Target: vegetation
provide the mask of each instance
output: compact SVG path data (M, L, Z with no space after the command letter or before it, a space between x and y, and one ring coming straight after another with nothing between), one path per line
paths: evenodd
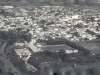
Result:
M19 28L15 30L4 31L0 31L0 38L8 41L8 44L11 45L15 42L20 39L23 39L27 41L28 42L30 42L32 35L26 31L22 31L22 28Z

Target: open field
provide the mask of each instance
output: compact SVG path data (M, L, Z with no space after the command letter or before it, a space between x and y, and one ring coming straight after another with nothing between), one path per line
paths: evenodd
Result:
M45 51L46 50L54 51L58 51L63 49L64 50L72 50L74 49L64 44L60 45L52 45L42 46L41 49Z
M91 53L93 53L100 54L100 43L98 39L98 42L95 41L83 42L76 43L87 49L91 51Z

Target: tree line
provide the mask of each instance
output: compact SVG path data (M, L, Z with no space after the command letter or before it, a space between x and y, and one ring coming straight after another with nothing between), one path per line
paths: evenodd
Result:
M2 31L0 31L0 38L8 41L8 44L11 45L15 42L20 39L22 39L28 42L30 42L32 36L29 32L28 34L29 31L28 30L24 31L22 31L22 28L17 28L16 30Z

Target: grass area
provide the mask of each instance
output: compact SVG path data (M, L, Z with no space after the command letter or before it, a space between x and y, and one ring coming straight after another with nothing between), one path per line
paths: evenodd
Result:
M74 49L66 45L62 44L63 45L50 45L42 47L40 48L43 50L47 50L58 51L62 49L65 50L72 50Z
M94 41L90 41L86 42L87 41L83 42L79 42L78 44L87 49L91 51L91 53L95 53L100 54L100 43L99 39L97 43L96 41L98 40L92 40Z

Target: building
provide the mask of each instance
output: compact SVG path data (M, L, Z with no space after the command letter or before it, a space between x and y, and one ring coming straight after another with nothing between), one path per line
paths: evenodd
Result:
M24 42L16 42L15 45L16 48L22 48L27 47L27 41L22 41Z
M22 43L15 43L15 46L20 47L24 46L26 44Z
M21 58L26 57L27 60L28 58L31 54L29 50L26 48L22 48L24 49L15 49L16 54Z
M65 50L67 54L76 53L78 53L78 50Z

